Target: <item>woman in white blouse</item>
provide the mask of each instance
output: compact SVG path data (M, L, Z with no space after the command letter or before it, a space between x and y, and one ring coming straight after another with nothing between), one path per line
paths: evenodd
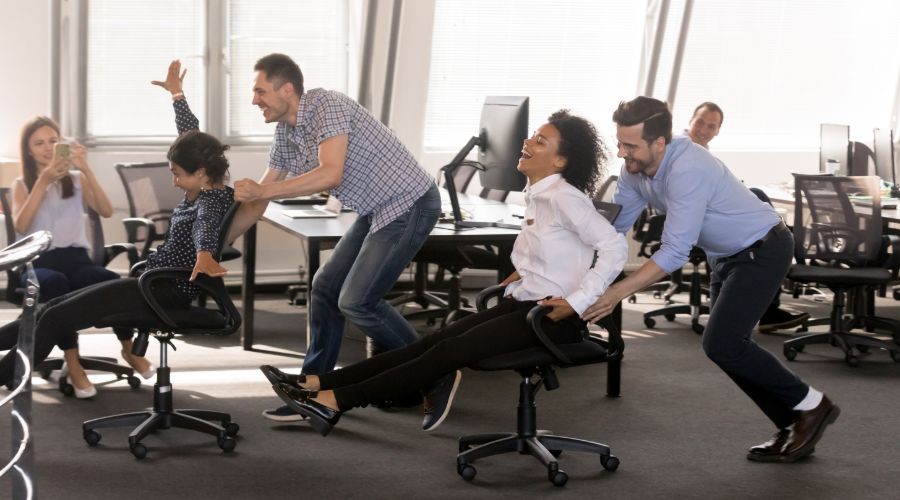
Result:
M554 309L543 320L544 331L556 343L578 342L586 333L585 322L579 318L580 313L602 294L624 267L627 248L625 240L595 209L589 196L599 180L607 157L601 140L591 122L562 110L555 113L524 143L518 168L528 179L525 216L511 256L516 271L501 283L507 286L504 299L491 309L461 319L409 346L387 352L355 364L321 375L290 375L270 366L261 367L280 397L297 412L307 417L319 432L326 434L345 410L392 398L417 390L426 390L425 430L431 430L441 423L448 412L460 378L459 369L482 359L539 345L526 322L527 312L539 302ZM432 408L439 414L427 414ZM595 251L598 257L592 267Z

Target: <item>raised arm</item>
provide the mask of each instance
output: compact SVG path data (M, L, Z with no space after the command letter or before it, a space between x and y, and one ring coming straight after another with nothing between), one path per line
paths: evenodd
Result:
M165 81L151 81L151 84L161 87L171 94L173 101L173 105L176 115L176 124L179 135L187 131L199 129L199 121L190 109L183 92L183 82L187 69L182 70L180 60L175 59L171 62L168 69Z

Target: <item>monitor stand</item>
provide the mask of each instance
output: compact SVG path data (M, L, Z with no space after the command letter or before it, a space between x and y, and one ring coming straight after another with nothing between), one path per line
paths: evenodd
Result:
M451 204L452 211L454 219L454 226L461 229L466 228L482 228L491 227L517 230L521 229L521 224L515 224L498 221L495 222L485 221L463 220L462 214L457 193L454 179L454 175L456 171L474 147L483 143L485 137L479 136L473 136L461 150L457 154L450 163L441 168L445 182L445 188L447 189Z

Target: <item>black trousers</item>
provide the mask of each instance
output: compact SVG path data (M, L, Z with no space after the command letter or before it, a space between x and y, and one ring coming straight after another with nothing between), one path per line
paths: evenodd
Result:
M107 327L117 325L138 325L157 324L160 320L146 303L138 286L137 278L127 278L103 282L63 295L37 307L34 346L34 364L36 365L45 359L61 338L76 335L79 330L90 327ZM14 349L18 339L19 319L0 327L0 350L10 350L0 361L0 384L9 384L13 380L16 355ZM163 286L153 292L165 307L188 307L188 303L172 288Z
M333 390L340 411L398 397L426 387L447 374L481 360L497 355L541 345L526 321L527 312L535 305L534 301L521 302L505 298L496 306L452 323L441 330L410 345L384 353L335 371L319 375L321 390ZM542 323L545 332L555 343L579 342L585 333L585 323L575 315L557 322L545 318Z
M711 262L712 274L710 278L711 310L703 338L704 351L757 405L779 429L786 427L793 422L793 408L807 395L809 387L773 355L754 342L751 337L755 325L768 307L787 273L793 256L793 239L790 231L783 227L777 230L759 247L746 249L730 257L715 259Z

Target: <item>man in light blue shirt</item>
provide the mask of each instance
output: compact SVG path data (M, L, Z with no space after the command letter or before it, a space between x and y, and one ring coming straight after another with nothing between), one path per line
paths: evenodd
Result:
M792 462L810 455L829 424L835 421L840 411L823 393L809 386L751 339L753 329L779 289L791 263L793 251L792 235L771 206L759 200L715 157L687 137L672 138L672 117L666 103L647 97L621 103L612 118L617 125L618 155L626 161L619 176L614 202L624 206L615 224L620 233L627 231L647 204L666 215L661 247L647 262L625 279L612 285L581 317L593 321L609 314L621 300L656 282L685 264L693 245L704 249L711 262L710 288L711 310L703 338L704 351L759 407L776 426L777 431L772 439L749 450L747 459L763 462Z

